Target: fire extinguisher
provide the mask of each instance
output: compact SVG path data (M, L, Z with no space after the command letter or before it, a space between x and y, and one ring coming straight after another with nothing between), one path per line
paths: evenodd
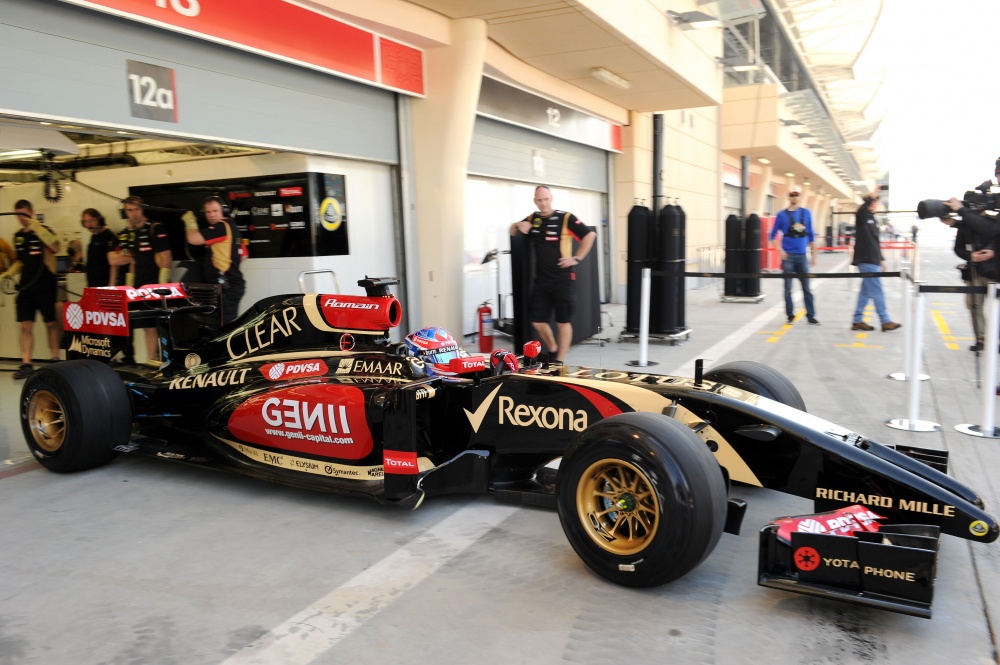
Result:
M479 351L483 353L490 353L493 349L493 314L490 305L490 301L486 301L481 304L477 310L478 325Z

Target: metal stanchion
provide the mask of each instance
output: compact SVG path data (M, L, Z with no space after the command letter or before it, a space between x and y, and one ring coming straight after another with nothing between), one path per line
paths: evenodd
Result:
M919 381L929 380L929 375L919 373L919 364L914 366L913 362L914 350L914 343L913 339L916 334L912 313L912 304L914 299L918 297L916 288L911 286L909 273L904 270L901 275L903 308L902 327L904 334L904 371L889 374L888 378L899 381L905 381L914 375Z
M885 424L892 428L918 432L931 432L940 430L940 425L933 422L919 420L920 380L910 380L908 419L891 419ZM921 354L923 339L923 320L925 313L925 304L926 296L919 291L919 282L914 284L916 294L915 313L912 325L914 329L913 336L913 347L911 366L909 370L910 376L914 376L919 370L921 363Z
M640 314L639 329L639 342L640 356L639 360L626 362L626 365L644 367L658 364L657 362L649 361L648 356L650 300L651 272L651 268L643 268L641 275Z
M995 426L995 407L997 379L998 355L994 350L1000 331L1000 303L997 299L998 284L993 282L988 284L985 302L985 347L981 356L983 380L982 387L982 412L980 425L966 424L956 425L955 429L966 434L987 438L1000 438L1000 431Z

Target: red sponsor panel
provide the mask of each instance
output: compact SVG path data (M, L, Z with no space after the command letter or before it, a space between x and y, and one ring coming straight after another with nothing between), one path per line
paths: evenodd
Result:
M296 187L289 187L279 188L278 192L280 197L286 197L299 196L303 195L303 188L300 186Z
M379 40L381 75L381 80L384 85L418 94L424 94L423 68L422 52L418 49L398 43L380 36Z
M484 357L478 356L473 357L454 358L449 361L449 371L459 374L482 372L486 370L486 362Z
M163 297L153 291L156 289L169 289L170 293L166 296L167 300L188 297L182 283L165 283L163 284L154 284L144 285L138 288L125 286L95 287L105 291L117 291L123 293L128 302L153 301L160 301Z
M300 378L320 376L327 374L329 368L323 360L313 359L315 360L299 360L265 364L259 369L266 379L272 381L285 381Z
M228 424L231 433L238 439L245 442L324 457L349 460L359 460L370 454L373 448L373 437L369 429L365 413L365 396L361 390L352 386L321 384L313 384L270 391L246 400L231 414Z
M384 330L399 325L402 312L400 303L394 296L384 297L350 296L344 295L320 295L318 304L324 319L330 326L339 329L362 330Z
M853 505L830 512L812 515L781 518L773 521L779 525L777 533L778 538L787 543L791 543L791 535L795 532L849 536L859 531L875 532L879 530L878 520L886 519L861 505Z
M322 13L282 0L189 0L63 0L70 3L106 12L221 43L319 68L375 83L382 83L384 76L399 83L384 83L405 92L423 93L422 51L387 40L382 57L388 50L390 61L377 69L376 40L381 38L371 32Z
M84 289L83 297L77 302L66 303L63 309L64 329L69 331L101 335L114 335L121 336L128 335L129 330L128 319L128 300L125 293L121 291L96 287L89 287Z
M419 473L419 469L416 452L395 451L387 449L383 451L383 469L385 474L414 475Z

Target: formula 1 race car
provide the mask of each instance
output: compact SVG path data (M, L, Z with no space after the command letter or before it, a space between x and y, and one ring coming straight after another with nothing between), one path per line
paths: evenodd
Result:
M817 512L855 506L869 533L873 522L885 522L886 535L840 530L844 518L797 520L793 534L776 522L762 530L759 583L929 617L938 532L982 542L996 541L1000 531L975 492L946 475L947 452L885 446L807 413L801 396L788 379L759 362L732 362L688 378L538 363L538 342L527 343L522 356L500 351L487 358L466 354L443 329L426 329L393 344L388 332L401 321L402 307L389 289L398 279L359 280L366 296L303 294L273 296L259 301L232 323L219 327L211 305L193 303L182 284L93 288L63 310L68 361L38 369L24 384L20 405L23 433L39 463L56 472L80 471L109 463L122 452L141 453L203 465L222 465L256 477L320 490L361 495L415 509L426 497L450 493L490 493L499 500L556 508L567 539L590 568L611 581L634 587L658 586L687 574L711 553L723 531L738 533L747 503L727 498L730 482L761 486L813 500ZM153 318L161 340L163 363L157 367L111 366L109 362L127 341L131 323ZM893 553L911 548L915 537L928 556L897 566ZM900 545L897 525L917 525ZM883 553L869 566L869 544Z

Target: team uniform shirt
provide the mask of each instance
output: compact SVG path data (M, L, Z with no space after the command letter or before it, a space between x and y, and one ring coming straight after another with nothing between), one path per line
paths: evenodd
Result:
M109 229L104 228L99 233L92 235L87 251L86 272L88 286L109 286L111 267L107 259L107 253L114 251L119 247L118 237Z
M241 241L238 230L230 220L225 219L200 230L202 236L210 251L205 253L201 261L205 279L211 282L227 283L234 286L243 285L243 278L239 268L240 260L239 250Z
M558 264L559 259L573 256L573 239L582 240L592 229L584 224L571 213L556 210L546 217L537 211L524 220L530 222L532 227L528 235L535 249L536 263L536 280L575 280L575 274L572 268L560 268ZM562 231L565 223L565 233Z
M814 234L810 210L801 207L794 211L783 210L778 213L769 238L773 241L778 232L782 232L782 249L788 254L805 254L809 244L814 241Z
M47 287L56 283L56 256L31 229L23 229L14 234L14 240L17 259L22 263L21 274L21 290L37 287ZM43 225L46 230L52 232L49 227Z
M159 277L159 269L156 263L155 255L160 252L170 250L171 246L165 227L157 222L148 222L138 229L128 229L125 233L126 240L121 246L123 250L128 250L135 262L134 269L134 285L138 287L148 284L157 284Z

